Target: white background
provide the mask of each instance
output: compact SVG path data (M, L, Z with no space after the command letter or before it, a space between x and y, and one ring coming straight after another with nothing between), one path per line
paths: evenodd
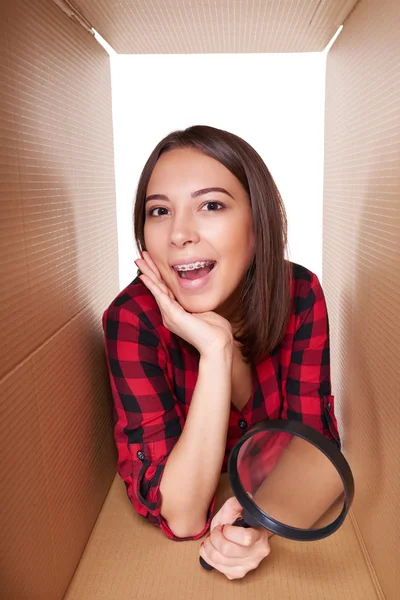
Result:
M289 259L305 266L322 278L323 136L324 132L325 78L326 53L294 54L124 55L111 56L118 233L119 242L120 288L124 288L137 274L133 261L138 255L133 238L133 201L140 172L153 148L169 132L196 124L206 124L230 131L242 137L256 149L265 161L279 188L287 210L289 223Z

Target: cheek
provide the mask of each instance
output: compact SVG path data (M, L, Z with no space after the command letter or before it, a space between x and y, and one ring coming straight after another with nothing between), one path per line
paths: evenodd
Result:
M144 230L144 238L146 250L147 250L151 257L156 263L160 261L161 257L166 256L165 249L164 241L164 237L162 231L157 231L155 227L145 225Z
M152 246L154 236L153 233L152 227L147 224L147 219L145 222L143 231L144 235L144 240L146 248L148 248Z
M231 227L227 235L226 230L220 238L221 250L221 256L225 256L230 261L234 262L238 266L247 268L254 254L255 248L255 242L252 227L248 225L245 227L238 225L235 227Z
M166 261L167 254L163 242L163 237L159 235L153 235L153 233L145 230L144 235L145 246L146 250L155 264L160 273L162 278L165 282L169 282L169 281L173 275Z

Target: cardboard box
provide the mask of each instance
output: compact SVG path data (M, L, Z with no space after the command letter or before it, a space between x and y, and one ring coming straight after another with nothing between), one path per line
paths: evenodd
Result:
M2 336L0 369L1 423L1 597L10 600L124 600L249 598L351 600L399 597L399 459L398 444L400 360L400 234L399 50L400 13L398 0L337 2L255 3L255 13L244 2L198 3L194 1L159 3L79 0L82 19L75 19L69 2L48 0L3 0L0 5L2 150L1 155L1 292ZM345 454L354 470L357 492L353 510L341 530L326 540L305 544L273 538L271 556L243 580L229 582L222 574L202 572L198 564L198 542L173 543L133 512L115 468L111 399L103 347L101 314L118 292L117 245L109 57L88 31L93 25L118 52L277 52L322 50L346 16L344 29L328 54L327 73L324 211L324 285L331 324L333 385ZM246 19L249 44L245 49L233 26L240 29ZM211 14L220 36L203 34ZM230 494L225 481L221 481L219 505ZM61 3L71 12L71 19L56 5Z

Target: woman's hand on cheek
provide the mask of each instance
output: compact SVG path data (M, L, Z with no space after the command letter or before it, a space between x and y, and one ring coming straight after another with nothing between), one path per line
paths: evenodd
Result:
M212 354L214 350L221 352L227 348L232 349L233 339L231 326L228 321L216 313L208 312L197 314L188 313L177 301L172 292L163 281L159 271L147 252L143 252L143 258L134 261L142 273L139 277L142 282L154 296L160 310L164 326L196 348L201 355Z
M264 529L260 529L244 528L231 525L217 525L207 537L200 547L200 556L210 565L222 573L230 580L234 579L243 578L248 572L257 568L262 560L270 554L270 547L268 539L268 532Z

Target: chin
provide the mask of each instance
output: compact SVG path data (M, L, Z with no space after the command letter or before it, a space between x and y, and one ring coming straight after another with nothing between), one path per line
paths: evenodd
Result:
M182 298L180 297L176 299L182 307L188 312L193 313L202 313L206 312L215 311L218 307L220 303L216 302L211 299L202 298L199 296L195 297L189 298L186 297Z

